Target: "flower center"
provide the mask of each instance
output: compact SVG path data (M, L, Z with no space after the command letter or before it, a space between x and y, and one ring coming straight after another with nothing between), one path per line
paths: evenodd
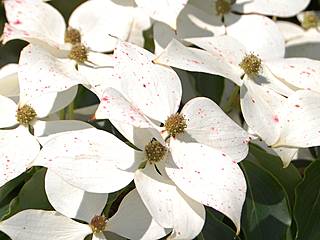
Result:
M217 15L220 16L222 16L230 12L231 8L231 6L230 1L226 0L217 0L215 6Z
M259 73L262 67L261 64L261 59L252 53L248 54L246 54L246 55L239 65L249 77L256 77Z
M37 115L35 111L32 107L28 105L24 105L23 107L19 108L18 108L16 116L17 121L21 124L23 125L27 125L33 120L34 120Z
M175 137L179 134L184 132L184 131L187 126L186 121L183 115L179 113L176 113L167 118L164 125L166 130L170 135L170 136Z
M161 144L161 143L156 140L151 140L145 147L145 153L147 160L150 163L156 163L164 159L165 155L167 151L167 148Z
M307 30L311 28L316 28L318 25L319 19L317 15L312 11L308 11L310 12L305 12L303 18L302 24L301 24L304 29Z
M83 63L88 60L88 49L82 44L78 43L74 45L73 45L70 52L68 57L73 60L74 60L78 63Z
M65 43L71 43L73 45L81 43L81 36L80 32L76 29L70 27L66 30L64 38Z
M105 216L101 216L97 215L93 217L90 223L90 226L94 234L95 233L99 233L105 230L107 221L107 218Z

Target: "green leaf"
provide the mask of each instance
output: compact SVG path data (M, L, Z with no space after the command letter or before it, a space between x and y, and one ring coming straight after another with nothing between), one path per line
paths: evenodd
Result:
M8 202L8 198L13 198L9 195L15 194L13 192L26 181L26 179L30 178L30 174L29 174L26 172L24 172L24 173L15 178L8 182L0 188L0 206L6 205Z
M63 15L66 20L68 20L69 17L76 7L82 3L86 1L84 0L76 0L70 1L60 0L56 0L54 1L49 1L48 3L52 5Z
M143 31L143 36L145 41L144 44L144 48L153 53L154 53L155 47L155 46L153 38L153 28L152 26L148 29Z
M212 209L206 209L206 221L203 229L201 234L197 237L197 240L240 240L240 238L236 236L236 234L232 228L222 222L223 217L221 218L215 214Z
M209 74L205 73L195 72L191 72L193 73L189 73L195 78L195 83L197 91L201 94L201 96L207 97L211 99L216 103L218 104L220 103L224 88L224 78L219 76Z
M53 210L53 209L48 200L45 192L44 183L44 179L46 171L45 167L40 169L41 170L36 171L34 175L30 179L21 189L17 197L13 199L10 203L8 213L4 216L3 216L2 220L7 218L23 210L28 209L34 209Z
M320 238L320 181L320 161L315 161L305 170L305 175L301 183L297 186L296 191L296 203L294 209L294 218L296 221L297 227L297 231L296 240L319 240Z
M288 196L290 202L291 208L293 208L295 196L294 194L295 188L301 180L301 176L299 172L296 167L291 163L287 168L283 168L282 162L280 158L270 154L266 152L266 151L255 145L251 144L250 147L248 160L252 161L267 171L282 185L286 192Z
M287 195L282 187L272 175L257 164L246 160L241 163L241 165L247 181L247 192L246 199L242 214L242 230L247 239L257 239L261 240L280 239L284 239L287 231L291 224L291 218L288 204Z

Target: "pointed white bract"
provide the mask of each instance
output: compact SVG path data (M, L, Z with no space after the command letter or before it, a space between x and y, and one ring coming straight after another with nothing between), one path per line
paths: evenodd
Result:
M158 224L148 211L136 189L134 189L126 195L120 204L117 212L108 220L107 225L107 230L118 234L119 235L130 239L137 240L159 239L167 235L168 231Z
M0 186L2 186L7 182L18 176L25 171L31 167L33 162L40 150L40 145L32 135L23 127L21 126L17 128L12 130L0 130L0 164L1 168L0 173Z
M279 114L280 112L280 108L285 101L285 98L271 90L269 90L256 84L253 79L246 79L245 81L246 83L240 89L240 102L243 115L247 123L252 130L256 133L269 145L271 145L276 142L279 137L280 131L280 118Z
M227 35L236 38L240 43L244 45L248 53L253 52L257 55L264 60L269 60L284 57L285 51L285 43L283 38L276 24L270 19L264 16L258 15L242 15L240 18L236 15L232 14L228 14L225 18L226 29Z
M249 2L245 0L239 0L233 5L232 9L238 12L238 11L244 13L257 13L265 15L270 15L282 17L291 17L295 15L301 11L305 9L310 2L310 0L297 0L293 1L279 0L267 0L251 1Z
M115 37L126 40L131 31L131 25L133 21L133 12L134 2L131 0L124 0L119 3L109 0L93 0L83 3L77 7L71 15L69 20L69 24L72 28L79 29L82 34L82 41L94 51L105 52L112 51L117 43L117 39Z
M320 106L319 101L320 93L311 91L304 90L300 90L288 97L288 99L286 103L283 107L281 114L282 120L280 128L281 135L279 140L273 145L277 146L304 147L318 146L320 142L319 132L320 134L319 123L320 120L319 111ZM300 127L302 123L303 127Z
M290 85L294 89L302 89L311 90L315 91L320 92L320 84L319 80L320 72L319 67L320 69L320 61L308 59L309 58L287 58L285 59L280 59L276 61L271 61L266 63L271 72L279 79L283 80L286 84Z
M210 146L215 149L217 149L231 158L236 161L240 161L246 157L248 153L248 143L251 139L250 135L227 116L214 102L207 98L198 97L191 100L184 106L181 112L187 121L187 127L184 132L179 138L188 141L198 142Z
M171 235L173 239L192 239L199 234L204 224L205 218L205 211L203 205L191 199L180 191L173 182L165 178L157 173L153 165L147 165L145 169L137 171L135 175L135 182L138 191L143 201L151 214L160 225L166 228L172 228L173 230Z
M67 217L72 218L78 219L86 222L90 222L93 217L100 214L105 206L108 198L108 194L104 193L103 194L86 192L69 184L49 169L48 169L45 176L45 188L46 194L50 203L55 210Z
M123 94L139 108L143 109L145 114L151 118L162 122L170 115L178 110L182 93L182 90L180 80L177 74L169 67L154 64L155 55L143 49L128 43L123 42L119 42L114 55L115 61L115 66L114 68L115 74L120 80Z
M8 21L8 22L5 26L3 36L3 42L5 43L13 39L22 39L46 48L51 53L59 55L64 54L64 50L67 50L71 47L64 44L64 37L66 25L62 15L52 6L42 1L24 0L26 1L5 1L4 4Z
M76 85L84 82L83 77L76 71L74 63L67 59L60 59L55 57L40 47L35 45L29 45L22 50L19 62L20 67L18 72L21 96L24 99L29 99L38 95L54 92L60 92L68 89Z
M163 0L159 0L155 2L151 2L147 0L135 0L136 4L141 8L152 18L156 20L161 21L169 25L173 28L175 29L176 27L176 21L177 17L180 12L185 6L186 5L188 0L179 0L171 1Z
M16 117L17 106L15 102L9 98L0 95L0 105L1 109L0 116L0 128L4 128L13 126L16 124L18 124Z
M4 221L0 222L0 230L4 232L13 239L18 240L23 240L27 239L34 240L40 240L44 239L53 240L53 239L60 240L76 240L83 239L92 232L90 227L88 225L76 222L54 211L50 211L36 210L31 209L29 210L25 210L20 212L8 219Z
M115 137L111 134L104 131L93 128L83 130L66 132L55 137L46 143L34 163L34 165L44 166L51 170L58 175L68 183L89 192L104 193L108 193L116 191L128 185L133 179L133 171L139 166L135 166L135 151L127 145ZM134 167L132 171L123 171L118 168L117 164L126 168Z
M17 72L18 74L18 64L7 64L0 69L0 95L11 97L18 96L19 94L19 86Z
M182 191L195 200L213 208L221 212L230 218L234 223L237 228L238 234L240 230L240 219L242 207L246 196L246 182L242 171L235 161L222 152L201 144L195 143L185 143L178 140L171 139L170 146L171 144L172 161L169 161L166 167L166 171L169 176L177 185Z
M169 44L165 50L154 60L155 63L167 65L179 68L190 71L203 72L209 73L222 76L232 80L238 85L242 84L241 76L242 74L242 70L240 70L238 66L234 67L233 63L228 62L221 54L215 55L199 49L194 48L186 47L176 40L173 39Z

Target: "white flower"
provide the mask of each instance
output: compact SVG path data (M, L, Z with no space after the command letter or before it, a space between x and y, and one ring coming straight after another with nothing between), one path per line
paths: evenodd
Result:
M173 40L166 49L155 61L194 71L201 71L221 75L230 79L240 85L241 107L243 115L250 129L261 137L269 146L278 147L273 149L279 154L283 161L285 166L287 166L297 151L297 147L305 147L309 146L317 141L316 139L312 140L306 136L310 133L301 135L305 144L275 144L284 140L285 136L282 128L292 126L287 123L289 116L282 116L283 112L290 111L294 112L294 108L289 104L291 98L295 99L294 94L297 89L302 89L318 91L318 61L302 58L297 58L265 60L254 54L244 54L247 52L243 46L235 40L226 36L222 37L212 37L191 39L190 41L208 51L205 52L199 49L185 47L177 41ZM293 126L288 132L297 132L296 127ZM292 121L298 117L291 113ZM311 127L307 132L312 132ZM245 72L245 77L241 77ZM304 75L304 81L301 80Z
M46 177L46 189L49 200L57 210L70 217L74 217L75 212L73 207L68 208L69 204L64 202L61 197L71 186L65 185L59 194L55 194L56 188L55 183L60 182L62 185L67 183L89 192L103 193L114 192L126 186L134 179L139 179L138 175L142 170L138 170L139 166L145 161L145 152L135 150L130 147L109 133L100 130L92 129L85 129L87 130L71 131L54 137L47 141L33 164L47 167L50 174L54 173L62 179L55 180L51 175ZM156 209L150 208L148 203L147 207L151 214L162 228L173 228L175 232L179 232L181 236L190 236L195 237L201 230L204 223L205 213L203 206L179 192L176 186L167 178L163 187L171 191L162 197L155 195L157 201L161 201ZM166 214L170 221L163 224L165 220L161 219L157 214L153 215L153 211L159 210ZM141 132L140 137L143 143L150 140L149 134L145 137L146 132ZM138 183L148 187L151 180L142 180ZM152 181L159 181L158 179L163 177L156 172L153 166L152 167L156 178ZM73 195L79 197L83 196L81 190L76 190L80 195ZM72 200L76 206L82 201ZM189 225L192 221L193 229ZM157 189L151 185L151 189ZM167 200L169 195L171 200Z
M190 43L189 39L192 38L219 36L227 35L236 39L244 45L249 52L253 51L254 52L264 59L272 59L282 57L284 56L284 40L276 24L270 18L256 14L239 14L239 11L233 11L234 8L238 6L242 9L246 5L252 5L247 2L238 4L238 1L233 4L231 4L229 0L203 1L189 2L178 17L177 24L177 34L178 38ZM276 48L276 51L269 51L270 48Z
M179 79L171 73L171 77L165 77L165 73L169 73L171 69L152 63L152 54L127 43L120 43L114 56L118 62L114 68L121 80L123 95L114 89L106 89L96 114L96 118L109 118L125 136L141 149L145 149L152 138L156 138L163 147L168 146L172 160L166 160L165 168L168 175L179 188L197 201L215 208L221 211L233 220L239 231L241 207L244 200L246 188L245 181L237 162L241 160L247 155L249 135L229 119L215 103L205 98L196 98L188 102L182 110L181 114L177 114L177 108L181 99ZM237 194L228 196L215 192L223 182L226 190L227 187L240 189ZM148 130L150 136L143 138L142 130L132 134L130 125ZM213 180L212 171L223 171L214 175L220 176L222 180ZM220 205L221 202L227 202L226 197L231 201L228 208ZM151 119L158 123L163 123L165 127L159 129ZM192 160L198 155L200 161L192 164ZM203 185L211 185L206 188L206 193L201 190ZM200 182L190 180L200 177ZM215 163L210 159L215 156ZM163 86L163 81L169 82ZM163 139L158 135L165 135ZM168 134L171 140L167 139ZM219 165L227 164L223 167Z
M9 98L0 95L0 105L3 110L1 111L0 116L0 128L5 128L14 126L20 124L26 126L34 126L38 119L41 119L46 117L50 114L55 112L65 107L72 101L76 94L77 88L71 88L65 92L59 93L54 93L43 95L30 96L27 98L20 98L19 103L17 104Z
M23 39L31 43L40 45L45 48L53 54L60 57L67 53L70 48L70 44L66 44L67 38L65 34L70 33L70 27L77 30L78 32L73 32L70 39L80 41L92 50L99 51L111 51L117 41L107 34L111 34L120 38L127 38L130 32L133 22L133 13L132 9L133 3L129 2L129 6L124 6L116 4L112 1L103 1L99 0L89 1L78 7L72 14L69 21L69 28L67 29L62 15L52 6L42 1L33 1L28 0L24 1L4 1L8 22L5 26L3 38L4 43L16 38ZM116 15L121 21L113 21ZM75 42L71 41L72 45Z
M54 211L32 210L25 210L0 223L0 230L4 232L13 239L18 240L23 240L27 239L34 240L46 239L51 240L76 240L83 239L88 235L93 233L93 240L106 239L104 233L111 232L117 233L121 236L135 240L142 239L158 239L166 235L166 231L157 224L152 218L143 204L136 190L133 190L125 196L121 203L117 212L109 219L99 215L104 206L106 199L104 201L96 202L96 205L90 205L93 207L92 212L86 212L81 209L83 216L81 220L88 223L84 225Z

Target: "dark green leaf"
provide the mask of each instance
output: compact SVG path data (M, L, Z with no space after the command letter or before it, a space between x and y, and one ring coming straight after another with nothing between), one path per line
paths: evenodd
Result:
M195 78L195 83L197 91L201 94L201 96L207 97L211 99L218 104L219 104L223 93L224 87L224 78L219 76L209 74L205 73L195 72L191 72L193 73L189 73Z
M294 203L294 197L295 199L294 192L295 188L301 180L301 176L300 176L299 172L293 164L290 164L287 168L283 168L282 162L280 158L273 155L269 154L264 150L255 145L251 144L250 147L250 153L247 159L253 162L261 167L278 180L280 184L284 187L289 198L291 207L293 207Z
M222 219L213 212L212 209L206 209L206 221L201 235L198 236L197 240L202 240L200 239L209 240L239 240L240 238L236 236L236 234L229 226L222 222Z
M45 191L44 184L44 178L47 169L43 168L37 171L36 171L29 181L25 183L25 184L21 189L17 197L10 202L9 209L8 213L3 218L7 218L23 210L28 209L34 209L53 210L47 198Z
M242 230L246 237L246 239L272 240L284 239L287 231L291 223L291 218L288 204L287 195L282 187L272 175L257 164L250 161L243 161L241 164L243 170L247 181L247 193L245 205L244 204L242 215Z
M294 209L294 217L296 221L297 227L297 231L296 240L320 240L320 176L320 161L315 161L305 170L305 175L303 180L296 189L296 203Z
M22 174L8 182L0 188L0 206L2 206L8 203L7 201L13 191L20 186L26 181L26 179L30 177L30 174L29 174L26 172Z

